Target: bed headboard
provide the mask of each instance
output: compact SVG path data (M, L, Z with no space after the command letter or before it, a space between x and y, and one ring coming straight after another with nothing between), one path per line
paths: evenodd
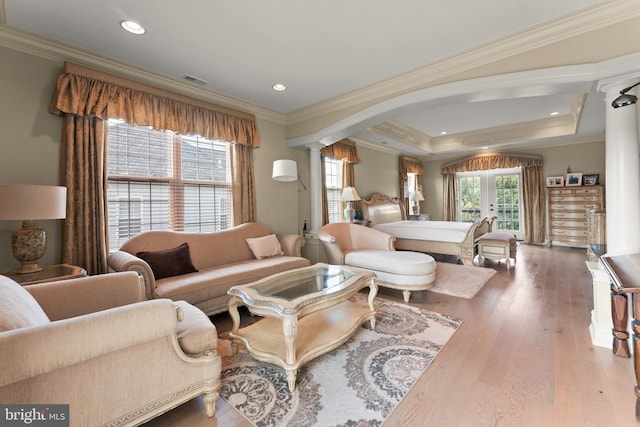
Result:
M369 200L362 200L363 219L370 221L373 224L385 223L405 220L406 216L404 206L399 200L398 198L394 198L375 192Z

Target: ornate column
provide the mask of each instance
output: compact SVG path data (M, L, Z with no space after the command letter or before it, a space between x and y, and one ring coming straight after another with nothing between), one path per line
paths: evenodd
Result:
M311 236L315 237L322 225L322 188L321 161L320 150L325 146L320 143L313 143L313 144L306 145L310 152L310 207L311 221L309 233Z
M606 183L607 229L607 254L612 255L628 254L640 252L640 221L638 221L638 212L640 212L640 150L638 136L638 104L617 108L611 106L612 101L619 96L619 91L639 81L640 77L627 80L620 80L601 82L599 90L605 92L606 114Z

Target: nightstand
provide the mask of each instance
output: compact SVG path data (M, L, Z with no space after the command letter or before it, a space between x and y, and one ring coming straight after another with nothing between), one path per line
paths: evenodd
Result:
M11 272L5 272L1 274L10 278L23 286L60 280L76 278L86 276L87 272L83 268L67 264L57 264L44 267L43 270L37 272L20 274Z
M429 221L430 219L430 215L428 214L420 214L418 215L408 215L407 218L408 220L417 221Z

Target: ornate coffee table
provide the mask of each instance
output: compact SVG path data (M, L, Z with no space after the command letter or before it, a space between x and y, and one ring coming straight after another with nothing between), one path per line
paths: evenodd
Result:
M378 290L373 273L358 271L346 267L319 263L312 266L279 273L249 284L232 287L227 293L232 296L228 306L233 323L233 328L229 335L232 341L232 352L236 352L238 343L243 344L255 359L275 364L285 370L290 391L294 390L298 368L312 359L336 348L349 339L366 319L370 321L371 327L375 327L375 312L373 303ZM265 317L241 329L238 304L245 304L252 314ZM369 287L368 308L355 304L348 299L365 287Z

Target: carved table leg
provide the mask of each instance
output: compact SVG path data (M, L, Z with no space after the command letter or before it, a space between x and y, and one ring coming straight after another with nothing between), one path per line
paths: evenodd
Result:
M371 310L375 313L374 301L378 291L378 286L374 279L370 279L369 284L369 289L370 289L368 297L368 305ZM370 320L370 325L372 330L375 329L376 320L375 318L375 314L374 315Z
M611 303L613 327L612 333L613 335L613 353L618 356L626 357L630 357L630 354L628 342L629 334L627 330L628 316L628 295L613 291L611 293Z
M295 347L298 325L298 319L296 315L292 316L291 315L283 317L283 326L284 340L286 351L286 363L293 366L296 362L296 351ZM289 389L292 393L295 389L295 384L297 373L297 369L286 369L287 378L288 380Z
M238 297L232 296L228 304L228 311L233 323L232 332L234 334L238 332L240 325L240 316L238 310L238 303L240 300ZM232 354L237 354L237 343L235 339L231 339L231 346Z
M635 412L636 416L636 420L640 421L640 390L638 384L640 384L640 294L636 293L632 293L632 311L633 319L632 323L634 356L634 369L636 380L635 390L636 398L636 407Z

